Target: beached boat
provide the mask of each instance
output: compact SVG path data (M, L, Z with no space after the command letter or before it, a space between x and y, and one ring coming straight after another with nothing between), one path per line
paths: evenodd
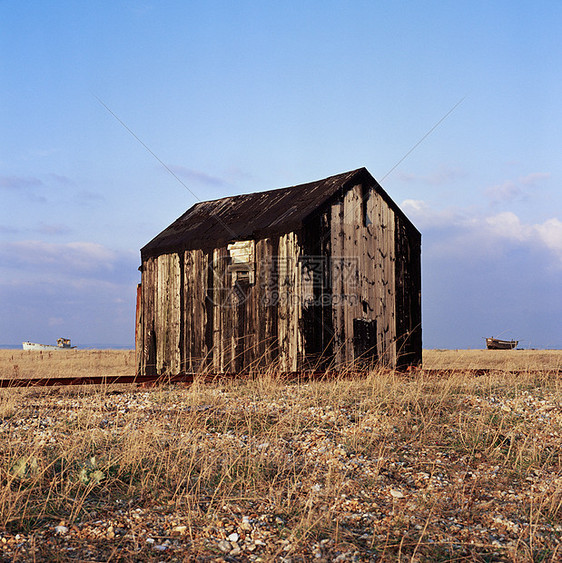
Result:
M71 342L70 339L63 338L59 338L57 341L57 345L49 345L34 343L27 341L22 344L24 350L45 351L60 350L66 350L75 349L77 346L71 346Z
M500 340L492 337L490 338L486 338L487 349L496 350L510 350L514 349L518 345L518 341L514 340Z

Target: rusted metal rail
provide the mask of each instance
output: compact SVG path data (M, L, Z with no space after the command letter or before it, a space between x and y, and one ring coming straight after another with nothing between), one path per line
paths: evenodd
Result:
M183 373L174 375L121 375L72 377L26 378L0 379L0 388L29 387L56 386L136 384L143 386L149 386L180 383L189 385L195 381L207 383L211 382L248 379L254 377L248 374L226 373ZM304 372L286 372L279 374L279 379L290 381L304 381L324 379L332 379L336 376L336 372ZM365 375L358 372L353 375Z
M0 379L0 388L18 388L64 386L89 385L103 385L134 384L144 386L152 386L170 384L190 384L195 381L204 382L223 382L231 380L255 379L256 375L233 373L184 373L173 375L118 375L75 377L23 378ZM402 372L395 372L397 376L412 379L419 377L434 377L439 378L455 375L482 376L490 374L520 375L529 374L535 375L562 376L562 369L526 370L476 369L425 369L421 368ZM301 382L341 378L364 377L367 372L363 371L298 371L296 372L284 372L278 375L280 380Z

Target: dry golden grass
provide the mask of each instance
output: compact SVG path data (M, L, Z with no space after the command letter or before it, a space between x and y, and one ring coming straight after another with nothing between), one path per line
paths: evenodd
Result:
M562 350L423 350L423 364L425 368L446 369L475 369L480 368L489 369L512 370L549 370L562 369Z
M302 385L285 383L270 372L253 380L144 390L129 387L0 390L0 551L5 560L170 561L462 561L559 561L562 526L562 385L555 375L532 373L533 366L548 360L521 356L526 364L516 366L514 350L503 357L510 369L530 370L517 376L500 372L478 377L463 373L441 378L422 376L413 378L376 370L362 380L345 378ZM2 351L0 358L20 366L24 375L42 377L68 369L91 376L133 372L132 352L70 352L73 356L37 359L37 353ZM493 357L462 354L463 367L498 367L478 363ZM427 352L425 361L443 361L442 352ZM547 353L551 367L559 363L560 352Z
M74 350L47 352L16 350L0 350L0 378L7 379L18 377L71 377L114 375L133 375L135 370L135 352L131 350L120 351L114 350ZM444 369L474 369L479 368L509 370L549 370L562 369L562 350L521 350L503 351L481 350L423 350L423 364L425 368Z
M15 378L76 377L114 375L130 375L135 373L135 350L76 350L34 351L10 350L0 350L0 379L7 379Z

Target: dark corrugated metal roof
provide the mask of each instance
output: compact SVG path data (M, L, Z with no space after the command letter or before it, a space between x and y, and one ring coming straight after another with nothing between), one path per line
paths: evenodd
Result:
M356 182L366 180L376 186L393 207L397 208L364 167L310 183L284 188L261 192L228 197L216 200L197 203L141 249L142 258L185 249L210 248L220 246L229 241L254 238L260 238L297 230L304 220L308 216L335 194Z

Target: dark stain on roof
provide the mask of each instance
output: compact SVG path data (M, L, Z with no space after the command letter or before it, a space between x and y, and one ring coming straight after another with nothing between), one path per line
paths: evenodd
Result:
M199 248L207 249L218 247L235 240L258 239L282 234L300 229L303 221L339 193L343 194L346 189L363 181L374 186L388 203L403 216L404 215L365 168L361 168L313 182L295 186L248 194L227 197L216 200L201 202L194 205L140 250L142 259L166 253Z

